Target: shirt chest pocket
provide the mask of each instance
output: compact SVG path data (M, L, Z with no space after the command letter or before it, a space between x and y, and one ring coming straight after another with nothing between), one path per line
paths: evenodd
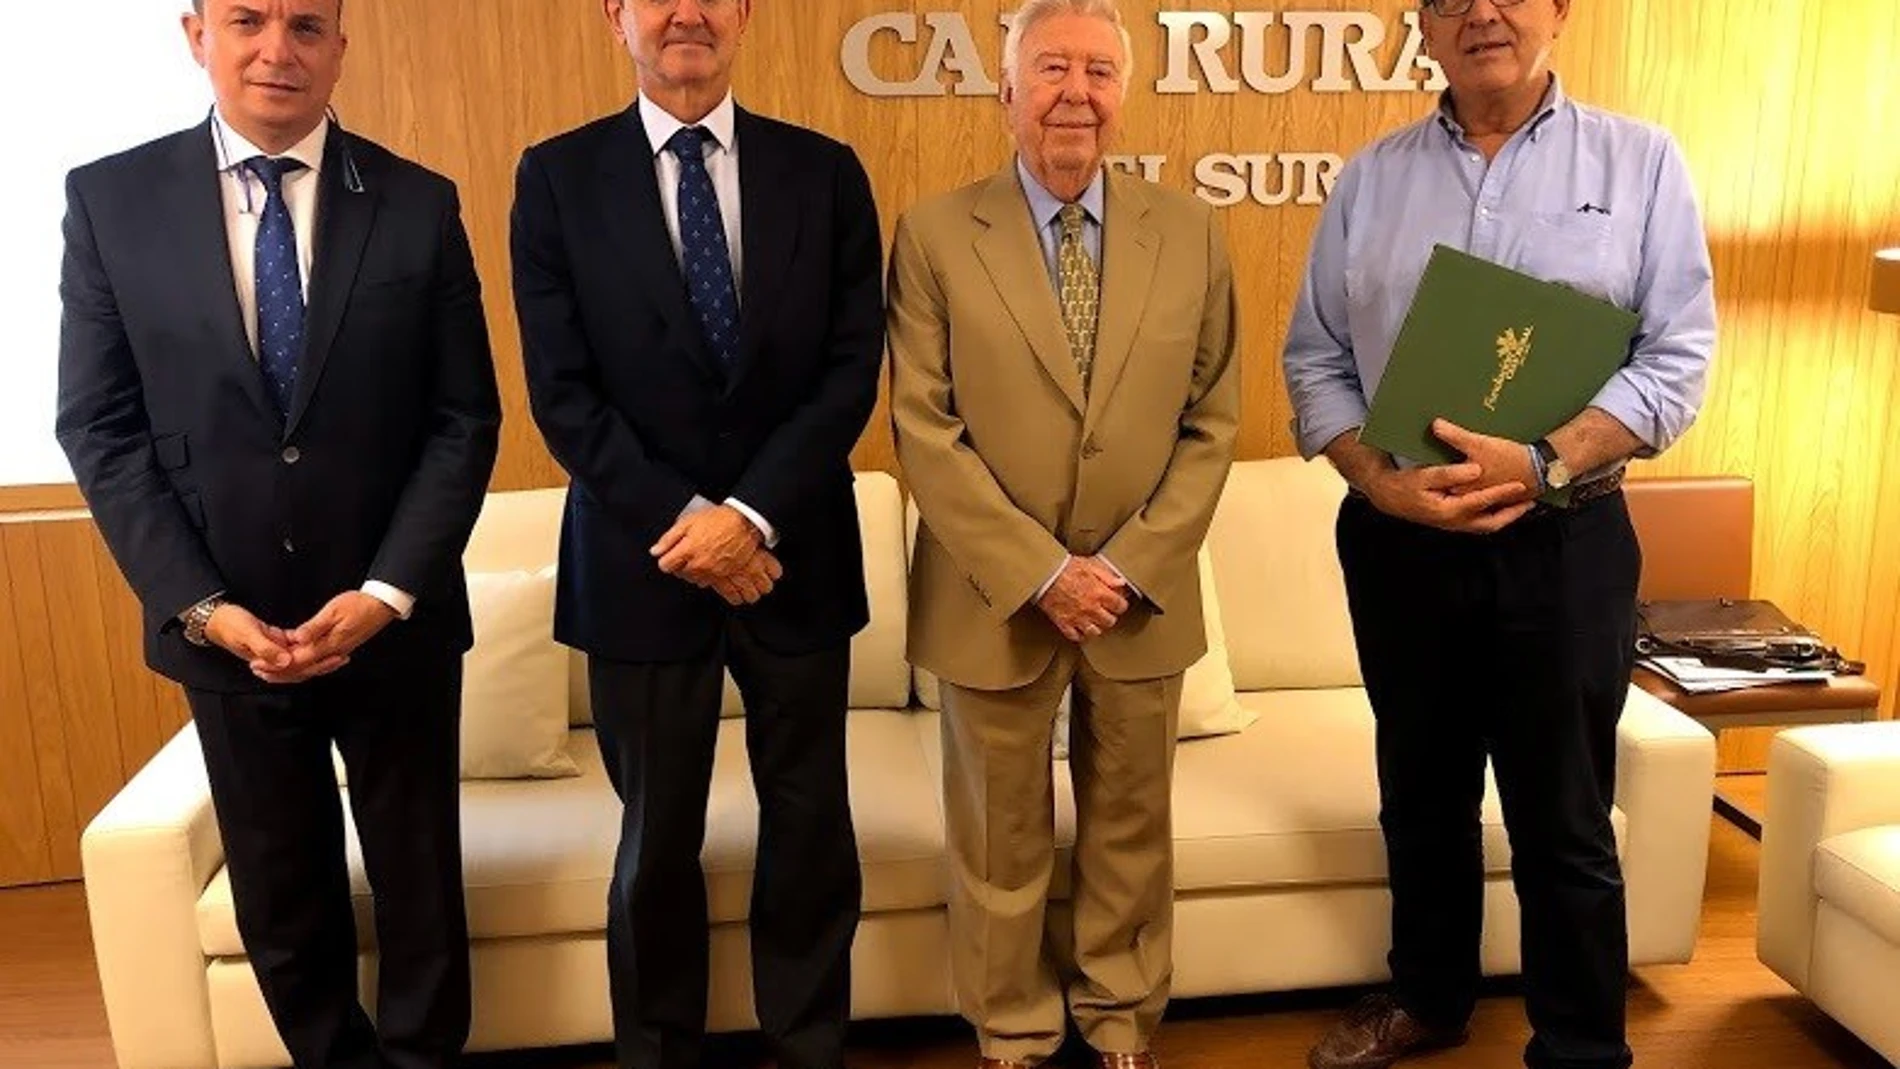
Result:
M1626 297L1611 265L1612 220L1609 216L1593 212L1549 212L1533 214L1524 232L1515 260L1518 269L1534 277L1560 284L1601 299L1615 301Z

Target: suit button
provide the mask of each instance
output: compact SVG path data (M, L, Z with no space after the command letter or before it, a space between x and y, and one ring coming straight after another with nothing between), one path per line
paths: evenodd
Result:
M1084 444L1081 454L1084 459L1092 459L1100 454L1101 450L1099 446L1092 440Z
M299 462L301 458L300 450L296 446L291 446L284 449L281 454L282 461L287 465L293 465Z

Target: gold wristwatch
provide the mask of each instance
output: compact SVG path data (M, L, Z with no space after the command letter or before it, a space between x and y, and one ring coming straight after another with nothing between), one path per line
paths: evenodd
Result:
M186 641L195 646L207 647L211 644L205 634L205 629L214 613L227 602L222 593L207 598L189 608L179 616Z

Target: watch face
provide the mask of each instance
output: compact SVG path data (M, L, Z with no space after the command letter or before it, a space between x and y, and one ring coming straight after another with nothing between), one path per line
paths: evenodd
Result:
M1562 460L1550 462L1547 469L1547 483L1554 489L1563 489L1571 482L1571 474Z

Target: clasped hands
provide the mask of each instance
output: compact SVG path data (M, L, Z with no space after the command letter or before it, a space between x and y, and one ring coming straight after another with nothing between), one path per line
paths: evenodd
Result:
M302 683L334 672L348 663L352 654L396 618L396 611L372 595L350 590L332 599L305 624L290 630L265 623L241 606L228 602L218 607L204 627L206 640L245 661L255 676L268 683L282 685Z
M662 572L714 592L732 606L754 604L770 593L783 573L783 567L772 552L764 547L760 531L742 514L727 504L700 509L680 518L650 550Z
M1037 604L1065 638L1075 643L1084 643L1099 637L1114 627L1130 606L1127 581L1101 557L1070 557L1047 590L1040 595Z
M1540 483L1527 446L1523 443L1473 432L1440 418L1431 425L1434 435L1465 457L1460 463L1386 471L1364 489L1376 508L1392 516L1444 530L1466 533L1492 534L1514 523L1533 507Z

